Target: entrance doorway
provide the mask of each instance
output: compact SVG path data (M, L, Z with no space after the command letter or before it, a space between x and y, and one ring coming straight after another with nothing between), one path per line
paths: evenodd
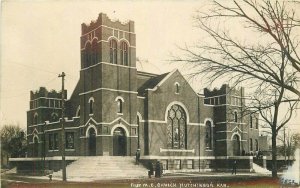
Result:
M119 127L115 129L113 133L113 155L116 156L126 156L126 139L125 130L122 128Z
M96 154L96 133L94 128L90 128L89 131L88 146L89 157L90 156L95 156Z
M233 155L235 156L239 156L240 154L240 139L238 135L234 135L233 140Z

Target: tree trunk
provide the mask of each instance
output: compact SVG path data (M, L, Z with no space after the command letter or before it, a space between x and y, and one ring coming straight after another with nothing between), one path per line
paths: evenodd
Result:
M276 140L277 134L276 130L276 126L272 126L272 176L273 178L277 178L277 155Z

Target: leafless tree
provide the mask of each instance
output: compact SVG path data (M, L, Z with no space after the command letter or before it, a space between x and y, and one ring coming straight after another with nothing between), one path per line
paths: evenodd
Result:
M300 59L298 54L299 44L297 33L300 28L300 22L296 17L292 2L264 0L260 1L250 0L239 0L224 4L214 0L212 7L205 11L199 11L195 17L196 26L202 30L210 41L204 40L193 46L186 46L182 49L186 55L179 57L175 57L174 61L184 63L192 68L191 77L201 75L211 83L221 79L231 83L235 86L242 83L252 90L254 95L259 96L253 99L251 107L257 110L260 114L263 120L267 122L272 131L273 167L272 176L277 178L276 153L276 137L278 132L290 119L300 97L300 93L298 86L300 71ZM286 118L280 124L278 120L278 115L281 103L286 103L289 107ZM243 34L232 36L233 30L226 27L232 27L241 25ZM269 101L264 100L267 96Z

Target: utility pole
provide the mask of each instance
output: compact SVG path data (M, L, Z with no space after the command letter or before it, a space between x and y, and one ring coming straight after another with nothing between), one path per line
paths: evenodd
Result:
M285 162L285 166L287 164L286 159L286 140L285 127L284 128L284 152Z
M61 108L62 110L61 115L62 119L61 123L62 127L61 138L62 139L61 144L62 161L62 180L65 181L66 181L66 169L65 152L65 135L64 120L65 112L64 95L64 77L66 76L64 72L63 71L61 75L60 73L58 77L61 77L62 79L62 87Z

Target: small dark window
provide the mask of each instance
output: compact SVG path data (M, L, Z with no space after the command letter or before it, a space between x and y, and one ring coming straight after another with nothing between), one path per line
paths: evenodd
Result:
M204 104L209 104L209 99L205 98L207 99L204 99Z
M176 92L175 90L176 95L177 94L179 94L180 88L179 84L177 82L175 85Z
M120 99L117 100L118 113L122 113L122 100Z
M250 128L253 128L253 119L251 114L250 117Z
M93 113L94 103L93 105L94 102L91 98L89 101L89 114L93 114Z
M238 116L236 110L234 113L234 122L238 122Z

